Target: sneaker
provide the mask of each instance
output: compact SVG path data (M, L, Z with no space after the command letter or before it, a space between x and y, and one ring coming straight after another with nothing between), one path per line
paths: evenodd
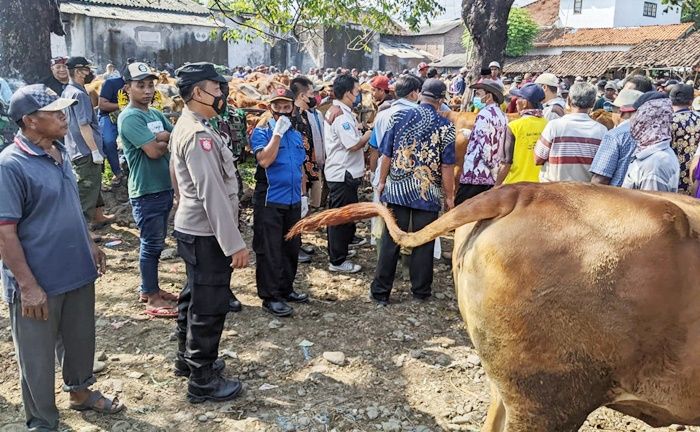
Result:
M367 244L367 240L364 238L358 236L354 236L352 240L349 245L351 247L358 247Z
M305 251L300 250L298 256L298 263L307 263L311 262L311 256L304 252Z
M349 259L355 257L357 255L357 251L355 250L349 250L347 255L346 258L347 259Z
M335 272L354 273L360 272L362 268L360 265L354 264L347 260L342 263L343 264L337 265L329 264L329 271Z

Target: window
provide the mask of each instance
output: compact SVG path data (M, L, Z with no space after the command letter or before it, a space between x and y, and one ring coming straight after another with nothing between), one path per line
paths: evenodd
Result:
M581 14L582 12L582 4L583 0L574 0L574 14Z
M657 5L656 3L648 2L644 2L643 16L648 17L653 17L655 18L657 14Z

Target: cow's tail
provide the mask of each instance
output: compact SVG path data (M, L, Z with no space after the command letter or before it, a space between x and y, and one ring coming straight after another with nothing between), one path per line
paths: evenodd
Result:
M516 186L508 186L492 189L466 201L419 231L412 233L407 233L399 228L391 211L380 203L362 203L352 204L336 209L327 210L303 219L293 226L287 235L288 239L306 232L311 232L325 226L333 226L378 216L384 219L389 233L396 243L404 247L414 248L428 242L465 224L482 220L498 218L509 214L516 206L520 197L520 188Z

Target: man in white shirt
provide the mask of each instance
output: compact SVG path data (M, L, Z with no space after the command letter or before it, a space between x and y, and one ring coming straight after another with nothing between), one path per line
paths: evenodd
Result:
M548 73L542 73L535 81L535 83L541 86L545 94L545 98L543 102L543 117L548 120L554 120L564 116L565 112L566 101L558 95L560 81L554 74Z
M357 79L349 75L339 75L332 84L335 97L333 105L326 114L325 139L326 158L324 172L329 190L329 208L339 208L349 204L358 202L358 190L365 172L364 155L363 149L369 140L371 132L369 131L362 135L357 122L352 112L353 103L361 91ZM356 254L348 252L350 244L361 245L360 241L355 240L356 227L354 223L328 227L329 271L355 273L361 271L362 267L347 260Z

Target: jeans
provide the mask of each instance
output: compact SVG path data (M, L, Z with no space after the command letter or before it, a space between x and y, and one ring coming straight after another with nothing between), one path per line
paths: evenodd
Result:
M173 206L173 189L130 199L134 220L140 231L140 252L139 263L141 278L141 285L140 289L143 294L154 294L160 291L158 281L158 265L161 253L163 249L167 231L169 213Z
M117 145L117 137L118 133L117 129L117 125L112 122L109 116L101 116L99 119L99 124L103 141L103 150L115 176L121 175L122 171L121 169Z

